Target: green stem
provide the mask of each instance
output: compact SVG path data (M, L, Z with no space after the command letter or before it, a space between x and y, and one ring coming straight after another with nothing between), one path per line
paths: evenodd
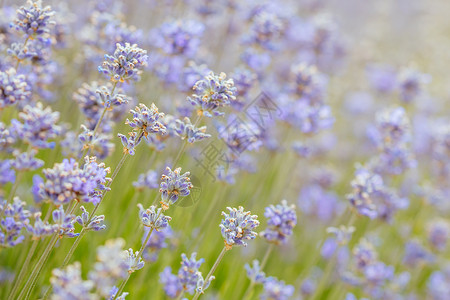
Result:
M26 282L24 287L19 295L18 299L24 299L23 296L25 296L25 299L28 299L36 283L37 278L38 278L43 266L47 260L51 251L55 245L58 239L58 233L55 233L46 248L44 252L41 256L33 269L33 270L31 274ZM25 295L26 292L26 297Z
M204 280L204 283L202 287L201 293L203 293L203 290L208 282L210 278L213 274L217 268L224 256L228 248L224 247L219 255L210 271ZM197 300L200 296L200 292L197 291L194 296L192 300Z
M176 300L181 300L183 295L184 295L184 291L183 289L177 297Z
M20 272L16 278L16 280L8 298L8 300L10 300L14 299L15 293L16 295L17 290L21 285L25 274L28 269L29 264L35 252L36 248L38 244L38 240L34 240L26 258L20 270Z

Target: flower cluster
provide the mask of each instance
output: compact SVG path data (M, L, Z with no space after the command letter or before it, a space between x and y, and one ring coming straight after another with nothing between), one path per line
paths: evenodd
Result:
M50 6L42 7L42 0L27 0L28 7L22 6L17 10L17 16L12 25L15 29L24 32L29 38L33 39L37 37L43 41L47 41L50 30L50 26L56 24L52 19L55 13Z
M190 172L187 172L181 175L181 168L177 168L174 170L167 166L166 171L167 174L163 174L161 178L160 190L161 196L162 201L161 202L163 209L167 209L170 205L176 203L180 197L184 197L189 195L193 185L190 181Z
M165 216L162 212L163 212L163 208L158 208L158 209L153 205L149 207L149 208L145 210L141 204L138 204L139 210L139 216L141 221L144 226L158 230L165 228L169 226L169 221L171 221L171 218L169 216Z
M40 187L40 194L44 199L48 199L57 205L68 203L73 200L96 203L100 200L102 192L109 189L106 185L110 179L106 177L110 169L105 167L104 163L97 163L95 157L86 157L84 166L80 169L77 162L73 159L64 159L62 163L56 163L52 169L44 169L44 173L46 180Z
M282 244L286 243L288 239L293 233L293 228L297 222L297 218L295 209L295 205L288 205L287 201L283 200L281 204L273 205L266 207L264 215L268 220L268 226L265 231L261 231L260 235L268 241L269 243Z
M82 206L81 205L80 209L82 212L81 216L76 216L75 221L83 227L84 231L95 230L93 231L98 231L102 230L106 228L106 225L104 225L104 221L105 217L104 215L97 216L93 216L91 219L89 212Z
M175 131L177 135L181 137L182 140L187 140L187 142L192 143L211 137L211 135L206 133L206 126L199 127L195 127L195 125L191 123L190 119L186 116L183 121L178 119L176 121L176 126Z
M132 120L127 119L126 124L133 128L133 130L142 132L143 136L147 137L151 133L165 134L166 130L165 126L161 122L161 120L164 116L164 114L158 112L158 109L153 103L150 108L141 103L134 110L130 110L130 112L133 116Z
M226 75L224 72L217 75L211 72L202 79L196 82L192 89L194 90L195 94L187 98L190 103L196 107L199 115L203 115L208 117L212 117L212 115L219 116L225 113L218 111L219 108L229 106L231 101L236 98L236 90L233 79L226 79Z
M257 219L257 215L251 215L250 211L245 212L243 207L235 208L227 207L228 213L222 212L223 218L220 225L222 235L224 239L225 245L229 250L234 246L247 246L246 240L250 240L255 238L258 234L253 230L261 224Z
M19 102L28 102L31 96L30 88L26 80L24 75L20 74L16 74L16 70L13 68L4 71L0 71L0 109L13 105Z
M98 67L99 72L108 76L112 82L137 81L142 69L147 65L148 57L145 50L139 48L136 44L130 45L128 42L123 45L117 42L116 49L113 55L105 54L105 60L102 65Z
M30 215L29 211L25 209L25 202L21 201L17 196L13 201L13 203L8 204L6 200L0 199L0 216L3 216L0 220L0 247L13 247L18 244L22 243L25 238L21 233L22 229L27 225Z

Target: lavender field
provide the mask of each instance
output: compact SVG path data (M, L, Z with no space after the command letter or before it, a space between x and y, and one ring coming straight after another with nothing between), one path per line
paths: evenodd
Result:
M352 300L450 300L450 17L450 2L443 0L281 0L136 0L22 1L0 0L0 299L111 300L121 299Z

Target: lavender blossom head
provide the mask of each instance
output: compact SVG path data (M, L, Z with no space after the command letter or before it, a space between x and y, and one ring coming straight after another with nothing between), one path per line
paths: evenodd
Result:
M133 252L133 250L134 249L130 248L129 249L125 251L126 255L125 257L125 261L128 267L128 273L132 273L143 268L145 264L141 257L138 257L139 251Z
M415 100L423 91L424 85L430 82L430 76L426 74L423 74L411 68L407 68L398 73L398 81L400 93L400 98L404 103L409 103Z
M430 222L428 226L428 240L434 248L438 250L439 251L443 251L447 248L448 241L450 234L450 225L446 220L442 219L438 219Z
M169 222L172 219L168 216L166 216L162 213L163 209L162 208L158 208L158 209L153 205L149 207L149 208L145 210L141 204L138 204L139 212L139 217L141 221L144 226L152 228L156 230L161 230L159 229L165 228L169 226Z
M184 197L189 195L193 185L190 181L190 172L187 172L181 175L181 168L177 168L172 171L169 166L166 169L167 174L163 174L161 178L160 190L161 196L163 209L167 209L170 205L176 203L180 197Z
M326 81L318 72L317 67L308 65L304 63L302 63L292 67L292 73L294 77L294 84L293 91L297 97L300 97L303 101L307 101L311 104L323 104L324 100L324 96L326 85L325 86Z
M16 70L14 68L10 68L10 69L3 71L0 70L0 109L13 105L19 102L27 103L31 96L30 88L28 84L24 75L20 74L16 74Z
M59 226L56 224L50 225L47 221L43 221L41 218L41 212L38 212L34 214L35 221L33 226L32 227L30 223L26 224L26 228L29 233L32 234L32 239L36 240L41 238L52 234L59 231Z
M283 34L284 26L282 19L276 14L267 10L262 10L253 17L249 35L245 41L248 44L255 44L260 46L265 49L272 50L274 49L274 41Z
M274 277L269 277L264 281L263 286L264 289L260 299L265 300L273 299L278 300L288 300L293 294L295 290L295 288L291 285L287 285L282 281L281 281Z
M111 142L111 135L99 132L94 135L94 131L89 129L85 125L81 125L81 129L83 132L78 135L78 139L82 146L82 150L89 149L90 151L90 155L94 155L100 159L104 159L113 153L115 148L115 144Z
M143 136L147 137L149 134L154 133L165 134L166 130L165 126L161 122L164 115L163 113L159 113L158 108L153 103L150 108L141 103L134 110L130 110L130 113L134 115L132 120L127 119L125 123L132 127L134 131L142 132Z
M75 215L67 214L64 210L62 205L57 209L55 209L52 213L53 220L58 227L58 233L60 237L66 236L69 237L75 237L79 235L79 233L74 233L75 229L74 225L75 219Z
M0 183L1 185L5 184L9 182L15 182L16 178L16 174L14 168L13 170L14 160L7 159L5 160L0 160Z
M173 230L168 226L163 228L162 228L157 231L152 232L150 238L145 246L145 249L143 253L143 256L146 261L154 262L158 259L158 255L161 249L166 248L171 244L167 242L174 236ZM142 237L142 243L144 243L148 234L151 229L150 227L144 227L144 233Z
M166 267L160 274L160 283L164 285L164 290L167 296L174 298L178 296L183 290L183 287L177 276L172 273L172 269L170 267Z
M288 205L287 200L282 200L281 204L273 205L266 207L264 215L267 219L268 226L265 231L261 231L260 235L264 238L270 243L278 244L282 244L286 243L288 239L292 234L295 226L297 222L297 218L295 209L295 205Z
M157 171L153 170L149 170L148 172L140 174L137 181L133 182L133 186L138 190L140 191L146 189L154 189L159 188L159 175Z
M15 157L14 163L13 164L15 169L19 171L28 170L35 170L40 168L44 165L44 161L43 161L34 157L37 153L37 150L32 149L31 151L22 153L14 153Z
M258 260L253 260L252 265L246 264L244 266L246 270L247 276L251 281L253 283L262 283L266 280L266 276L264 272L262 270L260 266L260 264Z
M44 109L43 105L39 101L34 107L29 105L25 106L22 112L19 113L19 117L23 123L20 122L14 119L12 121L12 129L18 137L34 147L41 148L53 148L56 143L48 141L59 136L62 132L62 127L57 124L59 117L59 112L52 112L50 106Z
M109 189L106 185L109 180L106 176L110 169L105 167L104 163L97 164L95 157L85 157L85 163L82 170L74 159L64 159L62 163L56 163L52 169L46 169L43 171L46 179L45 183L40 186L40 192L43 198L51 200L54 204L65 204L75 199L82 201L96 203L100 200L101 192Z
M182 259L181 266L178 272L178 278L183 288L183 290L191 294L194 294L198 282L201 276L199 269L204 261L204 258L196 259L197 253L192 253L190 259L183 253L181 256Z
M17 30L24 32L28 37L32 39L36 37L41 40L47 42L50 31L50 27L56 23L51 19L55 13L50 6L42 7L42 0L27 0L27 6L21 6L17 11L17 17L11 25Z
M83 207L85 206L81 206L80 209L83 213L81 215L76 217L75 220L78 224L82 226L84 231L88 231L92 230L94 231L98 231L102 230L106 228L106 224L105 226L104 223L105 216L103 215L97 216L93 216L91 219L89 212Z
M233 79L226 79L226 75L224 72L217 75L211 72L202 79L196 82L192 89L196 92L190 97L187 98L190 103L196 107L199 115L204 115L208 117L223 115L223 112L217 111L221 107L225 107L230 105L230 101L235 100L236 90Z
M211 137L211 135L206 133L206 126L199 127L195 127L195 125L191 123L190 119L186 116L183 121L178 119L176 121L176 125L175 132L182 140L186 140L188 142L192 144L193 143Z
M13 247L23 242L25 238L21 233L22 229L28 224L30 215L29 211L25 209L25 202L21 201L18 197L13 198L13 202L8 204L7 201L0 198L0 215L2 216L0 220L0 247Z
M227 207L228 213L222 212L223 218L220 225L222 235L224 239L225 246L229 250L234 246L247 246L246 240L251 240L255 238L258 234L253 230L261 224L257 219L257 215L251 215L250 211L245 212L243 207L240 206L239 208L235 208Z
M105 55L103 65L98 67L99 72L104 74L109 77L112 82L122 82L131 80L134 81L138 81L142 69L147 66L148 60L147 51L140 48L135 44L131 45L128 43L123 44L117 43L116 48L113 55Z
M410 138L410 124L405 111L403 107L397 107L395 108L386 109L377 114L376 119L377 135L375 138L375 140L378 145L382 145L382 147L394 147L400 144L408 142Z
M50 280L53 290L52 299L71 299L75 300L82 299L94 299L94 294L91 293L91 291L94 287L94 282L90 280L83 280L81 274L81 264L78 262L76 262L67 266L64 270L60 269L53 269L52 274Z

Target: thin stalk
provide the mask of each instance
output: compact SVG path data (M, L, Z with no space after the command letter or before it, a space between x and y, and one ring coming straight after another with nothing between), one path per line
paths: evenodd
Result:
M19 185L20 180L23 174L23 171L18 171L17 174L15 181L11 189L8 199L8 203L12 203L12 201L14 197L16 192Z
M39 241L37 239L35 240L34 240L30 249L17 277L11 292L7 300L11 300L15 298L14 297L18 289L21 285L25 274L28 269L29 264L34 254Z
M224 247L219 255L210 271L206 277L204 281L204 283L202 287L202 292L203 294L203 290L208 282L210 278L213 274L217 268L224 256L228 248ZM197 291L194 296L192 300L197 300L200 296L200 292Z
M177 300L181 300L183 295L184 295L184 291L183 289L176 299Z
M183 144L176 157L172 166L174 168L176 168L176 166L184 153L188 144L188 142L186 139ZM198 127L197 126L200 122L202 118L202 116L198 115L195 122L194 123L194 127Z
M32 273L31 274L28 278L21 292L18 297L18 299L22 299L26 292L26 299L30 296L31 292L35 285L37 279L42 269L42 267L45 263L48 258L51 251L55 245L58 239L58 233L55 233L50 241L47 246L44 252L41 256L33 269Z
M273 250L275 246L274 244L271 244L267 249L260 266L260 270L262 271L266 264L270 255ZM254 286L256 285L255 281L251 281L251 282L244 295L243 299L251 299L252 294Z

